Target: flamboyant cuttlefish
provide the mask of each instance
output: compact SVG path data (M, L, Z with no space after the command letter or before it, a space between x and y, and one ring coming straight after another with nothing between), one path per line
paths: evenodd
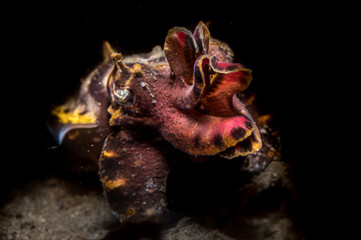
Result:
M265 128L268 116L260 116L255 112L251 114L246 108L253 110L251 98L240 100L239 93L248 87L252 79L251 70L238 63L233 63L233 53L227 44L212 38L206 25L200 22L193 33L184 28L176 27L169 31L163 48L156 46L150 53L133 55L125 57L115 52L106 41L103 46L104 60L82 83L80 90L76 96L52 110L51 129L59 143L63 145L71 155L78 159L85 159L91 163L99 164L99 173L106 197L113 211L123 220L141 221L147 219L159 218L168 211L165 195L165 183L170 167L170 152L181 151L187 154L191 160L221 157L225 160L237 158L245 163L244 170L257 171L264 169L272 159L274 153L271 144L262 144L261 137L265 142L268 137Z

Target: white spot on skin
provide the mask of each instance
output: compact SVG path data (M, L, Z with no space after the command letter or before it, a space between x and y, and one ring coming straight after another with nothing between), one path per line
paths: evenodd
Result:
M156 188L157 186L153 179L154 178L150 178L146 183L146 187L149 188Z
M152 103L156 103L158 102L154 99L153 98L155 97L151 91L148 84L144 82L142 82L140 83L141 87L146 88L148 92L152 99Z

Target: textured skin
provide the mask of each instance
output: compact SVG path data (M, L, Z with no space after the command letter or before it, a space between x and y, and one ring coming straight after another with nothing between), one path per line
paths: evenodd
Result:
M124 219L134 215L139 219L145 220L156 215L162 214L165 204L164 195L165 189L164 180L169 169L166 159L166 151L163 151L161 142L128 129L126 130L115 132L108 137L103 149L101 157L100 169L100 174L107 198L111 208L116 210L120 217Z
M267 117L256 114L254 119L245 105L252 106L252 98L244 97L244 103L240 99L238 93L246 90L252 79L251 71L242 65L232 62L233 54L228 45L211 38L207 27L201 22L192 34L188 29L176 27L170 30L166 38L164 48L155 47L151 53L128 56L124 58L120 53L115 53L108 43L104 44L104 62L94 70L82 84L79 94L75 97L52 111L53 117L50 124L56 138L78 159L91 159L93 163L99 162L99 171L105 194L112 209L122 220L139 221L159 219L168 212L165 196L165 184L172 160L170 156L176 151L187 153L190 159L203 161L210 157L238 158L245 162L244 169L248 171L259 171L265 168L276 154L268 154L271 148L277 152L270 144L262 148L261 136L268 134L264 129L267 124Z

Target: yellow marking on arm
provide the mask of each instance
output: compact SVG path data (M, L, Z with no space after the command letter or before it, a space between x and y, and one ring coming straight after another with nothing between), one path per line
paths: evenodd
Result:
M123 111L121 107L120 108L114 111L109 121L109 123L111 126L116 125L117 125L119 121L124 115L123 116Z
M133 208L129 208L127 211L127 217L131 216L135 214L135 210Z
M106 151L104 150L102 154L104 157L110 157L108 158L115 157L119 157L119 155L118 154L114 152Z
M114 106L110 105L109 106L107 109L107 112L111 115L113 115L117 109L114 109ZM122 111L121 108L122 110L122 106L118 106L118 110L121 111Z
M107 176L103 179L103 183L107 190L113 190L113 189L118 187L123 186L126 184L126 179L121 177L117 179L113 180L108 180L107 182L108 176Z
M275 152L271 151L268 151L267 155L269 158L273 158L275 156Z
M87 113L81 114L81 109L77 108L70 112L66 112L65 110L65 106L64 105L60 105L55 108L55 109L51 111L51 115L52 114L58 117L58 121L61 123L66 124L96 124L96 118L93 114Z

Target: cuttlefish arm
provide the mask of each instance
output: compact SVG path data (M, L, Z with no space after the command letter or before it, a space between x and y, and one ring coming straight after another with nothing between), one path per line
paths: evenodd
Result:
M162 144L143 135L134 130L123 129L108 136L106 140L100 157L99 166L99 171L102 183L105 190L105 194L110 205L115 214L119 216L121 220L125 220L129 218L134 222L147 220L145 219L154 220L161 219L160 217L167 213L165 195L165 180L169 171L169 166L166 160L166 151L162 148Z

